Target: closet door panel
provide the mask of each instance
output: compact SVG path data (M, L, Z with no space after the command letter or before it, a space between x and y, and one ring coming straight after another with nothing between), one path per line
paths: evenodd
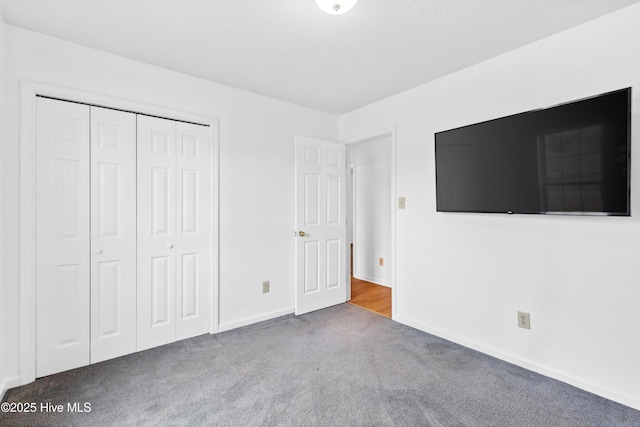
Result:
M90 328L90 281L89 150L89 106L37 97L36 107L36 282L36 376L40 377L75 368L89 364Z
M175 284L176 271L175 262L175 251L176 195L175 186L176 164L175 158L176 148L175 134L176 122L164 119L138 115L137 161L137 194L138 278L137 349L142 350L175 341L175 321L176 317Z
M177 270L176 281L177 290L176 295L176 339L184 339L209 332L210 316L211 247L210 236L210 154L209 127L179 122L177 126L177 178L176 193L177 205L176 266Z
M134 352L136 348L136 279L136 114L91 106L91 309L91 364Z

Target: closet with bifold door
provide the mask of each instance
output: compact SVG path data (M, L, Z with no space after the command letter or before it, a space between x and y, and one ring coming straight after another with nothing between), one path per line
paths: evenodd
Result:
M210 318L211 247L210 151L209 127L73 102L37 97L36 108L36 376L40 377L94 363L209 332Z

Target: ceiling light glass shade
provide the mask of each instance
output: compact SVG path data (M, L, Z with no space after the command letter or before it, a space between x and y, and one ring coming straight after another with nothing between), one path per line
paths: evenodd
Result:
M352 9L358 0L314 0L320 9L329 14L337 15L338 14L342 14Z

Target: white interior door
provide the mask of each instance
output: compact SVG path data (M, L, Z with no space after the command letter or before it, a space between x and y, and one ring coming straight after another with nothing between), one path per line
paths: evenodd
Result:
M176 122L164 119L138 115L137 159L138 157L137 178L137 209L138 225L137 229L138 245L137 249L138 269L137 291L138 299L137 326L137 350L142 350L175 341L176 303L175 299L176 191L175 185L176 165Z
M295 311L297 315L346 302L347 257L346 226L346 150L344 144L300 136L295 136L295 162L296 252L296 304Z
M36 301L37 307L36 330L36 376L40 377L90 364L90 229L89 142L89 106L43 98L37 98L36 153Z
M209 127L181 122L176 122L176 155L176 195L177 205L176 218L177 222L176 231L176 339L178 340L203 334L209 332L210 314L211 251L210 232L210 152Z
M134 352L136 348L136 114L96 107L91 107L91 319L91 364Z

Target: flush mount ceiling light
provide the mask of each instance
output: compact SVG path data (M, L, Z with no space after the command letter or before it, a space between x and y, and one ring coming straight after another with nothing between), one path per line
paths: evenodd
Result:
M358 0L315 0L318 7L325 12L329 14L336 15L345 13L350 10L354 7Z

